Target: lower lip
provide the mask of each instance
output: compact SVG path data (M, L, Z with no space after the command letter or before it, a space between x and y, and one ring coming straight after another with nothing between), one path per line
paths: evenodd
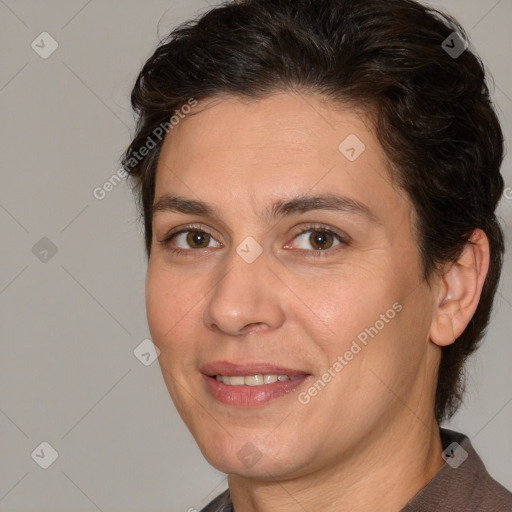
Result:
M274 383L255 386L249 386L245 385L237 386L233 386L225 384L214 377L207 376L203 374L203 377L207 385L208 390L215 399L224 404L240 407L251 407L265 404L276 398L286 395L300 386L306 381L309 376L307 375L295 380L282 381L278 381Z

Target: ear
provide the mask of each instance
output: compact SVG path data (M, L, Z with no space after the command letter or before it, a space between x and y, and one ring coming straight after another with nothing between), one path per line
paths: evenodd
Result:
M437 301L437 306L434 311L431 327L430 336L431 341L439 346L446 346L451 344L461 335L468 324L477 308L489 266L490 255L489 242L485 233L480 229L475 229L472 234L461 255L457 261L447 266L442 276Z

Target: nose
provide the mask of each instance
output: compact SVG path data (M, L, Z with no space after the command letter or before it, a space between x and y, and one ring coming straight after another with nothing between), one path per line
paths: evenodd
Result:
M203 315L203 320L208 329L232 336L239 336L253 331L279 328L284 321L283 300L279 300L279 291L282 287L278 286L275 276L268 267L267 259L264 252L250 263L242 258L234 248L227 257L225 266L216 278L217 282L212 292L208 295Z

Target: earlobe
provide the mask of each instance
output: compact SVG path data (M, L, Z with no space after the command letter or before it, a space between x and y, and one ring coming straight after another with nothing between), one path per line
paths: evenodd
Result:
M431 341L437 345L442 346L450 345L461 335L473 316L477 308L489 266L490 255L488 238L481 229L475 229L472 234L462 253L457 261L447 265L442 276L437 301L433 314L430 336Z

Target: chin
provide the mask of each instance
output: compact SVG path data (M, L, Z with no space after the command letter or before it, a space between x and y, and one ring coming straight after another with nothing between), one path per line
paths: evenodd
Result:
M206 460L215 468L224 473L262 481L273 481L277 478L286 478L296 471L290 460L284 461L278 461L272 460L267 456L263 456L258 460L251 461L247 459L241 462L235 454L224 455L214 454L211 456L205 456Z
M280 443L278 447L273 443L267 443L263 440L259 442L256 435L252 436L231 437L226 433L222 438L215 436L201 439L196 437L196 441L203 455L211 466L226 474L233 474L259 480L273 480L278 477L282 478L297 472L308 464L306 460L300 461L296 460L297 453L302 451L300 447L295 448L291 446L287 447ZM264 439L265 435L260 436Z

